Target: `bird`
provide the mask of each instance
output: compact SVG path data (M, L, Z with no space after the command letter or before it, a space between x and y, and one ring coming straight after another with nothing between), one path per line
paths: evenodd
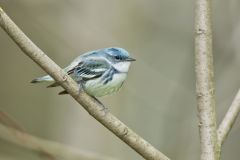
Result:
M130 57L128 51L122 48L116 47L108 47L110 48L105 48L87 52L79 56L72 61L68 66L63 69L74 81L82 87L85 92L91 96L96 97L100 97L111 94L118 91L122 86L127 77L128 72L131 64L131 62L135 61L136 59ZM60 84L54 80L50 75L46 75L41 77L33 79L30 83L49 82L54 82L50 85L46 87L56 87ZM63 90L59 95L68 94L67 90Z

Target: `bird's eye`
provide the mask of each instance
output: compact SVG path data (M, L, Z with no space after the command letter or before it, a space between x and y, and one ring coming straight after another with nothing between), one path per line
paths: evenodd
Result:
M115 56L116 61L117 60L121 60L123 58L120 56Z

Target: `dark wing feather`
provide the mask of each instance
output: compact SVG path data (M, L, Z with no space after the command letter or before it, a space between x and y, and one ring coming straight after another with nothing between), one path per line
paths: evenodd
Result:
M69 94L66 90L64 90L60 92L59 91L58 95L62 95Z
M77 81L81 80L85 81L97 78L101 76L108 70L110 66L109 65L105 60L97 59L99 60L88 60L80 62L79 64L72 69L67 72L70 75Z
M90 60L82 61L77 65L73 68L67 71L68 76L69 75L77 82L83 81L84 82L100 77L110 68L110 65L106 60L100 59L96 60ZM48 86L48 88L53 87L59 86L60 85L56 82L54 82L54 83ZM59 93L60 95L67 94L68 94L65 90Z
M50 85L46 87L49 88L50 88L59 86L58 82L55 82Z

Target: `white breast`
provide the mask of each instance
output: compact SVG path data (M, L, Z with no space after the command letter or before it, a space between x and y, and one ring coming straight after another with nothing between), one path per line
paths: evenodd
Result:
M121 72L126 72L124 73L128 72L129 68L131 63L129 62L117 62L119 63L113 64L114 68Z
M103 84L101 80L100 79L92 80L88 81L84 86L85 87L85 91L89 94L93 96L99 97L107 95L117 91L121 88L122 85L127 76L127 74L125 73L117 73L119 74L114 74L113 79L106 84Z

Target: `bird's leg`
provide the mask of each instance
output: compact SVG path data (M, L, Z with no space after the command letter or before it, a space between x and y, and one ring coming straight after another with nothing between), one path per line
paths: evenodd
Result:
M109 111L109 109L100 101L96 98L96 97L92 96L91 97L100 104L102 108L101 111L105 111L104 112L106 115Z
M80 84L79 85L79 93L78 93L79 95L81 91L82 93L83 89L83 85L81 81L76 83Z
M100 101L95 97L90 95L88 96L90 96L97 102L99 103L102 108L101 111L104 111L105 115L109 112L109 109ZM80 93L80 92L84 90L83 87L83 85L80 81L79 86L79 95Z

